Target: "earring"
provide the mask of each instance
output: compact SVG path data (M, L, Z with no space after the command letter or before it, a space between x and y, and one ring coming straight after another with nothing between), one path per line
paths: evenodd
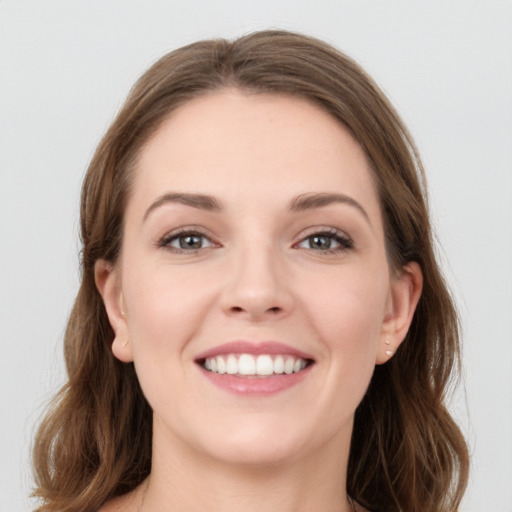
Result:
M128 344L128 340L126 339L122 342L122 346L124 347Z
M387 356L391 357L392 356L394 352L391 350L386 350L385 352Z

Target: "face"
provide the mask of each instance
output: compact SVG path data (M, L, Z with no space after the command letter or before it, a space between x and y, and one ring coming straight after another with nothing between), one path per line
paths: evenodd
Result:
M349 444L354 412L366 390L376 364L386 362L405 335L418 294L417 278L410 267L393 279L386 257L382 218L374 181L362 149L334 118L302 99L275 95L250 95L230 89L196 98L172 113L141 151L126 212L121 256L113 269L103 262L97 264L96 279L116 335L112 349L118 359L134 362L141 386L154 412L155 442L184 448L195 454L234 463L264 464L313 456L323 450L336 456Z

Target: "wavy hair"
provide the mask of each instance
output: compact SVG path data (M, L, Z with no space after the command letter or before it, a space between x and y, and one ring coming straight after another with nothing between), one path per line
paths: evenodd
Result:
M185 46L162 57L138 81L95 152L84 180L81 201L81 284L65 333L65 354L68 382L55 398L36 435L33 452L36 497L41 498L40 512L82 512L95 510L110 499L137 487L151 471L152 412L142 393L132 364L122 363L113 356L110 348L114 335L94 279L94 265L101 258L114 263L120 252L124 214L136 159L142 147L174 109L197 96L229 86L253 93L276 93L302 97L324 109L348 129L366 153L378 190L383 215L388 261L397 272L411 260L420 264L424 278L423 291L407 336L391 361L376 367L371 383L356 412L349 460L347 489L350 496L366 508L383 512L452 512L458 509L468 478L468 453L464 438L445 406L447 392L460 367L458 316L435 257L433 237L429 218L423 169L414 143L399 116L375 83L353 60L322 41L299 34L282 31L261 31L230 41L220 39L208 40Z

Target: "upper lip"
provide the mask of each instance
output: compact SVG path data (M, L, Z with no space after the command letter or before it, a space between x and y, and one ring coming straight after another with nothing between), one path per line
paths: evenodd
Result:
M275 341L261 341L257 342L241 340L229 342L211 348L195 356L197 361L226 354L241 354L262 355L266 354L271 355L288 355L293 356L307 360L313 360L313 356L286 344Z

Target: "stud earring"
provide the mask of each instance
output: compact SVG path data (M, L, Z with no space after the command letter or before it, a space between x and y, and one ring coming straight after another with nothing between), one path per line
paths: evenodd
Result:
M122 346L124 347L128 344L128 340L126 339L122 342Z
M385 352L387 356L391 357L392 356L394 352L391 350L386 350Z

